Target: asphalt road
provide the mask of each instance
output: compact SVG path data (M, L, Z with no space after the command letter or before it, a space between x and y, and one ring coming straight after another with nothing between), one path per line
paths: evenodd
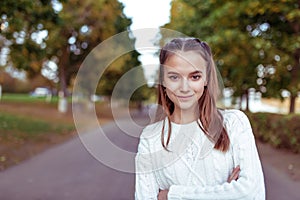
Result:
M121 172L110 167L105 166L91 155L84 146L78 137L63 144L54 147L38 155L33 158L18 165L10 168L0 173L0 200L130 200L134 199L134 173ZM298 185L277 171L267 163L262 162L265 174L268 200L296 200L300 199L300 192ZM129 136L125 134L114 124L108 124L102 128L109 132L109 140L121 148L134 153L137 147L138 141L136 137ZM141 130L128 121L124 121L129 130L135 131L138 136ZM85 134L86 137L92 140L96 136L94 131ZM129 166L134 164L134 159L127 160ZM120 162L126 160L120 156Z

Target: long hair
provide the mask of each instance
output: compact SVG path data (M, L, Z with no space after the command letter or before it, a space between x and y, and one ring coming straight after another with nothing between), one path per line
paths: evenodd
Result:
M165 119L163 122L163 126L161 134L161 142L164 149L168 150L167 147L170 141L171 133L171 122L170 117L174 111L174 104L168 97L166 93L165 88L163 85L164 69L163 65L170 57L178 52L183 52L192 51L200 54L206 62L206 66L207 84L204 88L204 92L198 102L199 108L199 119L201 124L198 123L199 126L208 138L215 144L214 148L223 152L226 152L229 148L230 141L226 130L223 124L223 118L221 114L217 108L216 103L220 91L217 76L216 67L214 63L211 50L207 43L200 40L196 38L176 38L167 43L160 51L160 57L159 55L160 63L159 77L158 90L158 103L163 108L157 111L156 119L161 120L167 118L169 130L168 131L167 141L165 143L164 131L165 123Z

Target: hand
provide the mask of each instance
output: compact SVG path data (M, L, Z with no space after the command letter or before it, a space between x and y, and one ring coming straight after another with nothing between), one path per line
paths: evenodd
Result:
M234 168L231 174L228 178L227 182L229 183L233 180L237 180L239 176L240 172L240 167L238 164L238 166Z
M168 191L170 190L160 190L158 196L157 195L158 199L159 200L167 200L168 198Z

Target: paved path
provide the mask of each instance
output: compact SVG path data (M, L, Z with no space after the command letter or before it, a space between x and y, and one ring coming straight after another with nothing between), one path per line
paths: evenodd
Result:
M31 159L0 173L0 200L96 200L127 200L134 199L133 195L134 191L134 174L120 172L107 167L102 164L89 154L82 144L78 137L60 145L59 145L44 152ZM267 199L274 200L293 200L300 199L299 187L286 177L275 170L267 163L263 163L266 178L268 197ZM122 148L133 152L137 149L138 139L124 134L113 124L109 124L102 128L110 131L110 140ZM93 132L85 134L88 137L93 137ZM135 131L139 133L141 129L134 127ZM126 121L129 130L132 125ZM129 160L130 164L134 164L134 160Z
M278 171L273 167L263 161L264 174L265 176L266 188L267 200L299 200L300 198L300 182L295 182L291 180L286 176Z

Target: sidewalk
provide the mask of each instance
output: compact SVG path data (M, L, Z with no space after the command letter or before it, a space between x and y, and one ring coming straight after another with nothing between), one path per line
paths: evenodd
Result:
M267 144L262 143L257 141L257 145L260 156L262 163L265 178L266 188L266 200L296 200L300 199L300 194L299 190L300 186L300 154L295 154L291 152L281 149L276 149Z
M300 154L296 154L288 151L284 149L276 149L272 147L268 144L257 141L256 143L262 162L263 163L267 163L272 166L275 170L281 173L289 179L299 183L299 187L300 185Z

